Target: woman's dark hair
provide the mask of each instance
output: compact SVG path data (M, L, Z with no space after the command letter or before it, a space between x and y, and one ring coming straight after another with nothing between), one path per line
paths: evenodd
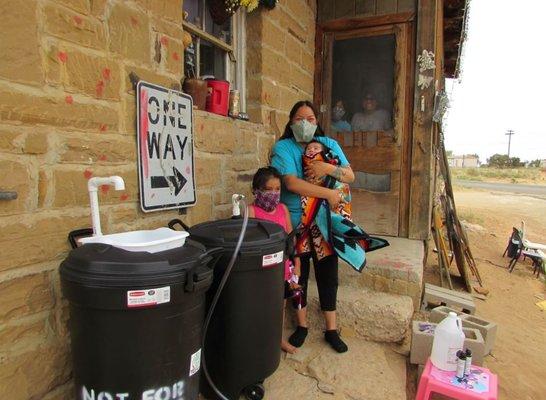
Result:
M314 114L317 119L317 129L314 136L325 136L323 131L318 122L318 114L314 104L307 100L302 100L295 103L291 110L289 115L289 119L287 123L283 134L279 140L292 138L294 135L290 126L293 118L301 107L304 106L311 108Z
M272 178L277 178L281 181L282 176L277 170L277 169L271 166L263 167L258 169L253 178L252 185L252 190L262 190L265 186L268 180Z

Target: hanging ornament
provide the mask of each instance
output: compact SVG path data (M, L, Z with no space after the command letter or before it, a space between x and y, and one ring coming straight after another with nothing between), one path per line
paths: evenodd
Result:
M219 25L223 25L237 10L241 4L241 0L211 0L209 7L209 12L212 19L215 24Z

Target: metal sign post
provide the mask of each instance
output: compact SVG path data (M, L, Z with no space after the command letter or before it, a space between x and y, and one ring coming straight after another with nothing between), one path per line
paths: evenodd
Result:
M137 86L137 123L138 165L141 209L145 212L181 208L194 205L196 201L195 187L192 116L192 98L181 92L140 81Z

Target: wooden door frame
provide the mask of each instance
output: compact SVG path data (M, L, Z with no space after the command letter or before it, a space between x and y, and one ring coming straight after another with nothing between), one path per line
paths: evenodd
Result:
M332 77L325 76L323 62L325 53L331 50L334 35L348 37L352 35L359 37L363 36L363 31L377 28L378 33L384 29L388 31L391 26L402 24L407 24L408 28L406 34L409 35L408 40L405 72L397 71L406 74L406 86L404 96L405 110L401 128L404 133L402 145L402 158L400 168L399 208L398 237L408 237L409 233L410 192L413 115L414 85L415 31L415 12L410 12L371 17L339 19L316 24L315 45L315 69L314 92L314 103L319 105L320 119L325 115L329 115L328 110L323 109L323 81Z

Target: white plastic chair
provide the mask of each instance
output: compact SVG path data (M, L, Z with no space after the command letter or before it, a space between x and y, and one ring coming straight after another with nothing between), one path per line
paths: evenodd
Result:
M537 250L546 251L546 244L543 244L532 242L526 239L525 234L525 223L522 219L521 224L521 237L523 245L526 249L531 250Z

